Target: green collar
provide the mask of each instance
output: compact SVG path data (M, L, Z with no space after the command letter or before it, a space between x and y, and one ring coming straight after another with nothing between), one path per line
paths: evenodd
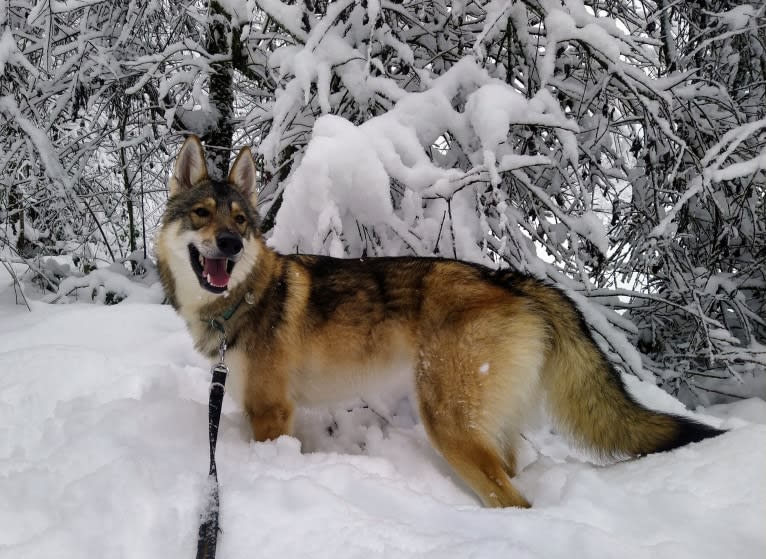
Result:
M207 321L203 319L204 322L209 322L210 326L221 333L225 333L225 322L229 320L236 312L239 308L246 297L244 295L237 303L227 309L218 316Z

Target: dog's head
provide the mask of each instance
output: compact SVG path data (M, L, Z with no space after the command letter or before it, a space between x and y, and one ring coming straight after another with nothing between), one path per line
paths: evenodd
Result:
M197 284L209 294L221 294L233 288L247 277L258 255L259 224L256 209L256 171L250 149L245 147L239 153L225 182L209 178L202 144L196 136L189 136L177 156L173 174L169 183L169 199L158 244L158 256L167 263L179 288L188 290Z

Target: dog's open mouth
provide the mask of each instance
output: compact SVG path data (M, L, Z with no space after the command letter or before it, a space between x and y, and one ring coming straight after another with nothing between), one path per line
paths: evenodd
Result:
M197 275L202 287L214 293L221 293L227 289L233 268L236 262L227 258L214 258L204 257L194 245L190 244L188 248L192 267Z

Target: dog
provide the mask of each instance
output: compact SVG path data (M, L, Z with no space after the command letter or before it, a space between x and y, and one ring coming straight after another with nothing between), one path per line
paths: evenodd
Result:
M221 330L228 344L227 359L255 440L264 441L292 433L295 406L345 399L385 378L404 374L413 391L419 415L432 444L487 507L530 507L529 501L513 486L519 430L530 408L544 400L558 425L580 443L607 457L633 457L671 449L717 435L723 431L684 417L653 411L636 402L595 342L580 312L569 298L554 286L511 269L494 270L477 264L439 258L399 257L339 259L316 255L282 255L269 248L261 235L256 207L256 171L250 148L241 149L225 182L209 178L200 139L189 136L179 151L169 186L169 198L156 243L157 264L167 297L187 325L197 350L216 361Z

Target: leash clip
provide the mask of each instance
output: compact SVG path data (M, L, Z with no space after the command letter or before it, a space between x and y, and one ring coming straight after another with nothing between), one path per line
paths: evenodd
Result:
M219 347L219 362L212 367L211 372L212 376L211 391L214 386L219 385L223 390L226 377L229 371L225 363L225 355L227 348L225 333L221 332Z
M225 359L225 355L227 348L227 344L225 334L222 332L220 336L219 351L219 355L220 365L224 365Z

